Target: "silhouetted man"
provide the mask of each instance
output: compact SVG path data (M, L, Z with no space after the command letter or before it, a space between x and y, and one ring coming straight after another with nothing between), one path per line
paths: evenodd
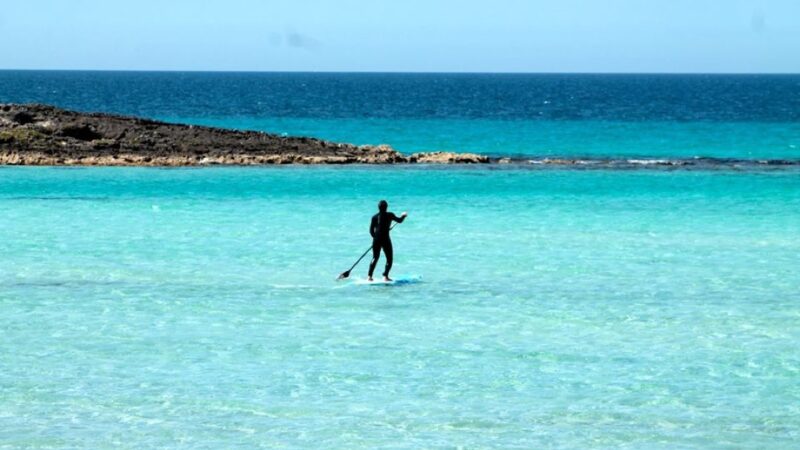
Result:
M393 261L393 251L390 236L390 230L393 220L401 224L407 216L406 212L402 213L399 218L393 213L387 211L389 205L385 200L381 200L378 205L379 212L371 218L370 233L373 238L373 247L372 245L373 257L369 267L368 280L373 282L373 273L378 261L382 249L386 258L386 263L383 278L384 281L392 281L389 276Z

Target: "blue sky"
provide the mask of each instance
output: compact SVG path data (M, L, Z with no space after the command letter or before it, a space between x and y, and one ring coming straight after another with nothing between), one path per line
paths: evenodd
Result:
M307 71L578 72L800 72L800 0L390 0L21 0L5 2L0 10L0 69L210 70Z

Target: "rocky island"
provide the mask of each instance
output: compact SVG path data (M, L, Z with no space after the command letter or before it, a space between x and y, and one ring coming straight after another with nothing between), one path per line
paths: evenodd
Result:
M443 152L403 154L386 145L357 146L304 137L288 137L263 132L245 131L169 123L139 118L99 113L82 113L39 104L0 104L0 165L75 165L98 166L177 166L224 165L311 164L488 163L490 158L478 154Z

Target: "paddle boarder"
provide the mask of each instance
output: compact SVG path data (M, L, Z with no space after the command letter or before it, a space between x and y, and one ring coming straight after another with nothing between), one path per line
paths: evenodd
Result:
M379 258L382 249L386 259L385 269L383 273L383 280L387 282L392 281L389 276L393 261L393 252L392 243L390 237L390 230L393 220L401 224L405 219L408 213L404 212L398 217L393 213L388 211L388 204L385 200L381 200L378 205L379 212L372 217L370 228L370 233L373 238L373 242L372 247L373 257L370 263L368 275L368 281L373 281L373 273Z

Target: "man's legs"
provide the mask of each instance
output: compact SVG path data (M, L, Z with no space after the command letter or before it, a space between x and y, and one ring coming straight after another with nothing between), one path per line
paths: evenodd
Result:
M380 256L381 244L376 238L373 242L372 250L373 256L369 266L368 278L371 280L373 276L374 270Z
M389 273L392 267L393 261L393 249L392 245L391 240L387 240L382 244L383 251L386 258L386 262L385 269L383 275L385 279L389 279Z

